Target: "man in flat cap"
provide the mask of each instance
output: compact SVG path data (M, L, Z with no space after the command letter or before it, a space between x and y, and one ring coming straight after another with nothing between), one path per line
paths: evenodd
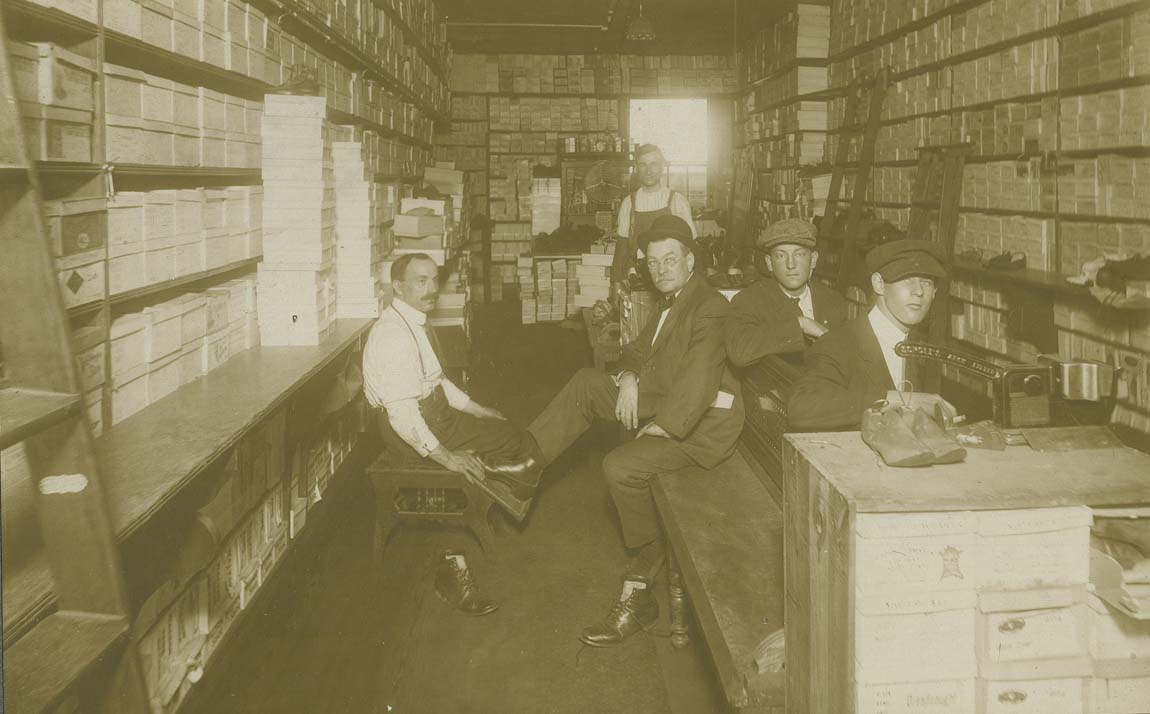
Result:
M794 385L788 399L787 415L789 425L796 430L815 431L858 428L866 408L906 381L914 382L906 360L894 353L894 347L926 319L936 293L945 277L941 254L934 242L920 240L897 240L877 246L865 256L876 303L869 312L847 323L816 342L806 353L804 374Z
M798 219L788 219L772 223L756 241L757 248L765 252L767 266L774 278L760 280L740 291L733 299L726 340L728 357L735 366L747 366L771 354L800 354L808 343L820 337L830 329L846 321L847 315L845 300L833 290L810 279L818 261L818 252L815 248L816 229L811 223Z
M691 227L676 215L658 217L638 239L646 265L662 298L658 314L653 314L638 338L625 347L617 375L589 368L577 372L528 429L538 447L539 459L545 464L554 460L590 426L594 418L617 420L627 429L638 429L638 435L609 452L603 460L604 475L619 514L624 544L635 555L625 574L622 591L605 620L584 630L580 640L592 646L609 647L655 622L659 612L651 586L665 559L665 542L650 491L649 479L656 475L696 465L711 469L732 454L742 428L744 411L737 380L726 365L724 326L730 304L696 272Z

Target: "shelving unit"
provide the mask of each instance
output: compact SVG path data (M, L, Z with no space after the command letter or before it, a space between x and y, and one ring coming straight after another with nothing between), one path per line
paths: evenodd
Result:
M362 402L317 422L312 412L314 395L359 346L371 320L337 320L331 336L310 348L251 347L113 425L114 367L122 351L112 334L116 320L253 277L262 260L257 239L263 229L230 213L243 205L254 218L264 177L259 147L264 96L291 78L294 65L314 68L331 125L354 125L378 144L367 176L400 187L416 182L431 159L435 126L446 118L451 54L434 0L374 0L362 6L364 25L352 26L345 4L283 0L225 0L174 7L167 36L129 27L111 0L77 0L59 9L28 0L12 0L2 5L11 42L43 43L43 56L78 57L89 70L86 117L81 155L18 156L17 106L44 115L53 102L76 98L27 84L26 78L59 74L25 71L17 95L5 81L4 136L0 136L0 193L18 202L21 217L41 213L29 194L38 188L45 202L48 231L58 261L38 304L58 306L62 345L77 344L65 363L47 358L35 369L75 378L70 388L20 379L27 349L4 349L6 380L0 381L1 445L5 450L4 610L6 710L72 714L79 702L67 695L83 682L83 711L176 713L192 682L183 678L191 661L210 668L212 651L234 631L234 620L179 626L181 651L163 651L162 628L174 627L190 600L206 595L214 563L231 559L242 530L269 521L267 549L244 584L247 599L274 567L331 478L328 467L343 459L362 424ZM281 451L265 489L217 534L194 572L183 570L197 535L185 529L223 482L265 463L262 449L279 432ZM23 472L83 473L100 505L72 514L53 506L40 520L64 526L39 531L32 507L41 503L32 485L13 486ZM135 280L117 291L112 267L119 258L168 248L148 236L189 227L205 254L167 273L143 261L128 264ZM246 235L245 252L209 255L209 217L229 236ZM122 150L147 146L147 136L131 142L123 128L162 133L164 151L138 160ZM69 424L102 429L83 465L60 467L81 446L82 438ZM32 443L44 432L66 440L52 455ZM28 322L6 307L4 340ZM294 423L315 427L283 444L283 433ZM139 196L138 213L111 214L108 207L129 196L116 210L133 207L131 195ZM96 464L110 475L111 490L100 492ZM37 47L20 46L20 61L36 61ZM188 128L189 153L180 154L180 128ZM180 45L178 32L190 30L199 42ZM208 139L218 140L218 161L205 150ZM86 682L96 661L102 661L98 681ZM5 271L27 267L22 258L6 262ZM28 452L27 468L11 456ZM187 223L184 201L197 216ZM143 3L124 0L138 14ZM222 42L211 55L208 40ZM71 273L97 266L81 278Z

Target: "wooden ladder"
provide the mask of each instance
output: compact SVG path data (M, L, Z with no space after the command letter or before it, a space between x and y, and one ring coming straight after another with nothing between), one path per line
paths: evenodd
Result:
M105 503L89 425L52 252L42 224L39 181L26 153L8 50L7 30L0 12L0 212L0 239L3 243L0 265L0 449L23 443L27 461L27 482L12 468L3 475L4 689L4 710L12 714L45 712L69 701L93 703L100 676L87 676L117 661L128 633L128 607L116 542Z
M857 263L855 236L858 229L870 181L883 104L889 82L887 70L883 67L872 77L863 78L852 85L848 94L843 121L838 138L824 218L820 226L820 236L825 239L821 242L833 241L836 233L842 233L836 284L844 291ZM850 204L844 220L838 204L846 171L850 170L851 149L857 144L858 148L854 167L855 177ZM866 115L859 118L859 111L865 105Z
M939 244L944 261L944 266L949 274L953 257L966 156L973 145L969 143L919 147L916 173L912 191L911 209L907 232L908 238L929 239ZM930 336L932 341L941 344L950 338L949 290L938 290L934 303L936 319L931 321Z

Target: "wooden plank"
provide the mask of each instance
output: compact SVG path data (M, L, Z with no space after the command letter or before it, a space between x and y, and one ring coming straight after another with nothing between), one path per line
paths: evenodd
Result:
M741 455L736 454L719 467L709 471L693 468L658 477L652 492L681 569L684 584L725 694L733 707L783 702L783 675L757 675L752 664L755 650L766 636L783 626L783 590L782 516L780 506L771 499ZM763 701L752 701L749 688L764 696Z
M4 449L53 424L75 413L80 402L79 395L39 390L15 388L0 389L0 449Z
M849 501L858 513L1035 508L1074 505L1100 506L1118 504L1150 503L1150 455L1126 447L1042 453L1024 445L1000 451L968 449L965 462L912 469L885 466L876 453L863 443L858 432L788 434L785 439Z
M5 649L27 632L53 607L53 587L52 576L46 553L41 548L17 562L5 553L3 565L3 632Z
M5 710L12 714L37 714L48 710L63 698L70 688L126 635L128 628L126 618L69 611L61 611L51 615L4 653Z
M106 477L106 488L114 532L124 541L212 462L237 443L246 432L266 418L299 388L354 344L373 324L372 319L338 320L333 336L316 347L260 347L248 350L207 375L106 431L95 447Z

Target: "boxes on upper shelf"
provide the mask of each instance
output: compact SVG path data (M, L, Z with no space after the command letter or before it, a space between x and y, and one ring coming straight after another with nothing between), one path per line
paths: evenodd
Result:
M19 102L26 143L30 160L90 163L93 159L93 112L56 107L29 102Z
M51 43L33 43L11 42L9 45L13 75L17 96L21 100L62 108L89 111L94 111L96 68L95 61Z

